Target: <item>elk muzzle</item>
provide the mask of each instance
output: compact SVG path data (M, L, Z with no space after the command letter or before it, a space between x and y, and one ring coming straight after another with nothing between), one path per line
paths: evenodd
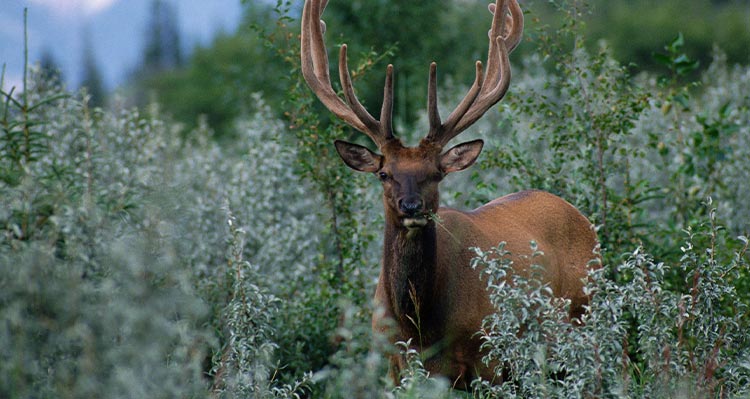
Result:
M415 195L408 195L398 199L397 202L398 209L401 215L403 226L410 229L424 227L427 223L427 216L424 211L424 201L419 197Z

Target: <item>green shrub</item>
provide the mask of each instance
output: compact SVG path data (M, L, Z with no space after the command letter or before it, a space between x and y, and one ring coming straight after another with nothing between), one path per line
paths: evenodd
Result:
M690 232L682 248L683 256L678 266L687 277L684 290L673 291L666 288L669 265L656 261L640 247L617 264L593 272L586 289L591 296L589 310L583 317L584 325L575 327L567 321L567 302L551 296L551 288L535 279L512 275L510 255L502 247L479 252L473 264L486 276L491 300L497 311L486 318L481 335L487 352L485 361L500 363L498 374L510 377L497 386L476 382L477 388L482 394L497 397L547 398L568 397L742 397L747 394L747 383L750 373L747 361L749 353L747 309L736 289L727 283L748 267L746 256L748 240L741 236L742 249L736 252L716 244L719 228L713 210L709 219ZM723 251L733 253L732 260L720 262L714 254ZM609 267L616 267L621 282L611 281ZM538 253L532 243L531 253Z
M532 279L501 283L508 266L503 257L479 257L498 313L488 316L483 332L488 357L502 361L512 379L498 387L476 381L472 393L453 393L448 382L425 372L418 353L388 344L370 332L371 297L377 277L382 223L378 187L369 176L354 175L339 161L331 142L354 135L317 106L296 71L297 38L281 25L274 45L291 66L286 120L277 120L258 94L252 97L257 111L231 122L236 142L219 144L207 123L187 131L164 115L157 103L144 109L90 108L85 93L72 93L43 80L32 66L25 86L16 91L0 87L0 375L1 397L366 397L670 397L741 397L748 394L747 308L750 290L746 239L749 216L747 171L750 147L750 74L747 66L728 66L720 50L698 81L686 84L677 67L687 62L678 40L666 46L664 76L630 76L603 45L595 54L583 49L575 8L562 9L569 21L558 34L529 21L539 47L515 67L512 89L499 107L465 134L487 138L486 150L474 172L448 179L442 191L446 204L472 207L517 189L538 188L558 193L590 215L604 245L605 268L590 277L591 306L584 326L573 328L564 319L565 303L549 299L548 289ZM387 358L401 349L408 365L396 389L387 377ZM441 104L455 104L466 89L450 83L441 92ZM368 73L373 61L367 57L356 69L358 78ZM558 44L566 40L576 44L572 52Z

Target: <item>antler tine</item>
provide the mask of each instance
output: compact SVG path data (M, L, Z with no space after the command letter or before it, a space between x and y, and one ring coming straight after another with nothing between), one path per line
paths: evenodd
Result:
M389 65L386 72L386 78L383 103L381 111L381 118L385 121L378 121L368 112L358 99L355 94L348 66L347 55L347 47L344 43L341 47L339 61L339 73L345 97L350 108L361 122L365 124L370 132L375 132L377 137L371 137L379 147L387 140L393 137L391 121L393 90L393 81L392 76L393 66Z
M497 4L491 4L489 8L493 15L492 27L489 33L489 42L488 59L486 75L482 77L482 62L477 62L476 78L474 83L467 94L444 123L440 123L437 113L435 79L431 68L429 98L435 97L435 102L430 101L429 108L431 129L426 139L444 145L478 120L486 111L500 100L508 90L510 82L510 73L509 52L520 43L523 26L523 14L516 0L497 0ZM510 26L506 29L508 22Z
M339 118L354 128L370 137L379 148L389 139L393 137L390 112L385 112L386 108L391 110L393 93L392 84L392 66L388 68L383 106L380 117L387 123L383 124L370 115L359 101L355 95L347 63L346 45L342 45L339 58L339 72L346 103L337 95L332 86L330 79L328 57L323 38L324 23L320 19L328 0L306 0L303 8L301 38L301 65L302 73L308 85L326 107ZM387 118L382 117L387 113Z
M384 88L383 102L381 108L380 122L381 132L387 141L395 137L392 128L392 121L394 92L393 69L393 65L389 64L386 69L386 76Z
M453 137L466 129L483 116L486 111L503 98L509 88L511 75L510 65L507 48L504 41L499 36L496 40L499 56L499 64L494 75L499 76L499 80L491 86L487 84L483 85L482 89L476 100L458 122L454 128ZM485 84L490 79L485 78ZM490 68L487 69L489 74Z
M523 13L517 0L509 2L508 7L510 14L508 18L511 21L509 31L505 40L508 51L509 54L517 47L521 40L524 26L524 22ZM508 28L508 21L506 21L506 28Z
M468 110L472 105L479 94L482 87L483 75L483 67L481 61L477 61L476 65L475 80L468 92L456 108L449 116L445 123L442 123L439 114L437 102L436 64L432 62L430 72L430 79L428 89L428 112L430 123L430 131L426 138L429 141L438 141L440 137L445 136L447 132L453 131L457 122ZM443 146L448 141L456 135L453 135L443 142Z
M322 41L322 21L318 22L320 14L320 3L315 1L306 1L303 10L301 36L301 65L302 73L308 85L326 107L339 117L350 122L352 114L333 90L330 81L330 76L328 70L328 58L324 47L320 45ZM365 129L364 125L353 119L350 123L358 130Z
M436 70L437 66L435 62L430 63L430 69L428 85L428 115L430 130L426 138L430 139L434 136L440 133L442 125L438 107Z

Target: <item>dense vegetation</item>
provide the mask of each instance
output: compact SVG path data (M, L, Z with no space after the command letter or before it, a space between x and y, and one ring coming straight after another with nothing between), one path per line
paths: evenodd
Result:
M475 70L470 60L482 58L486 52L485 34L488 28L476 20L486 14L486 1L451 0L447 1L414 0L410 1L378 0L331 1L325 10L329 29L328 36L333 43L348 42L350 57L371 58L379 72L390 61L396 66L397 121L408 128L415 127L414 121L425 107L427 65L432 61L438 62L441 80L470 85ZM701 72L711 64L713 46L719 43L730 64L750 64L747 46L750 41L750 5L744 0L661 0L657 2L645 0L526 0L523 5L527 20L538 26L559 27L564 21L559 6L579 9L579 29L584 35L585 46L593 52L603 39L610 46L612 57L636 73L643 71L657 72L660 67L653 55L680 32L686 37L684 53L699 63ZM154 43L148 42L144 51L144 78L135 81L132 95L143 100L158 99L167 113L189 126L197 125L196 115L206 115L213 129L222 137L233 137L231 120L256 111L252 93L261 92L277 116L281 116L286 95L283 82L287 69L285 61L276 56L274 49L266 47L255 32L272 35L276 32L273 2L244 1L246 7L242 26L238 31L220 35L208 46L194 49L183 65L173 69L156 70L148 65L148 50ZM379 104L382 93L382 73L364 75L358 84L359 96L365 103ZM527 29L524 40L516 51L519 58L535 51L537 38L533 29ZM275 2L290 15L298 15L302 2L286 0ZM560 41L560 45L571 49L573 41ZM292 24L291 31L297 31L297 24ZM162 21L154 16L153 23ZM697 73L689 77L696 80Z
M685 54L684 36L666 43L658 58L661 70L634 76L603 46L588 50L575 3L558 9L563 25L549 28L531 18L527 28L535 46L513 56L514 77L509 95L467 135L482 136L488 142L480 164L443 184L443 202L457 207L474 207L489 199L524 188L539 188L559 194L580 208L597 225L605 261L588 285L593 301L584 327L573 328L562 318L566 304L551 299L534 279L501 284L509 267L502 246L479 249L474 266L481 269L498 312L487 318L482 332L489 359L502 359L512 379L498 387L477 381L469 394L450 391L450 382L425 374L418 353L403 350L410 365L397 389L385 379L384 353L394 349L369 333L370 300L377 275L382 222L378 187L370 176L354 175L338 160L331 142L352 133L323 113L298 76L296 37L283 18L268 44L287 63L283 118L256 93L251 108L232 121L232 145L219 145L209 122L187 131L154 103L140 109L124 107L117 99L109 109L89 107L87 93L71 93L45 79L33 66L21 88L0 87L0 342L0 398L113 397L431 397L747 397L750 393L750 344L748 247L750 140L750 68L729 63L720 48L713 49L710 64L694 79L695 61ZM453 82L441 89L441 104L455 104L466 88ZM355 67L358 76L378 76L369 53ZM423 117L412 130L398 132L410 143L426 129Z

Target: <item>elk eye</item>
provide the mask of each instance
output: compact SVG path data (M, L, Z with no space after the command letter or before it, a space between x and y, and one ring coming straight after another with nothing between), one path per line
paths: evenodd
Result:
M384 181L388 179L388 174L386 172L382 172L382 171L378 173L378 177L379 177L381 181Z

